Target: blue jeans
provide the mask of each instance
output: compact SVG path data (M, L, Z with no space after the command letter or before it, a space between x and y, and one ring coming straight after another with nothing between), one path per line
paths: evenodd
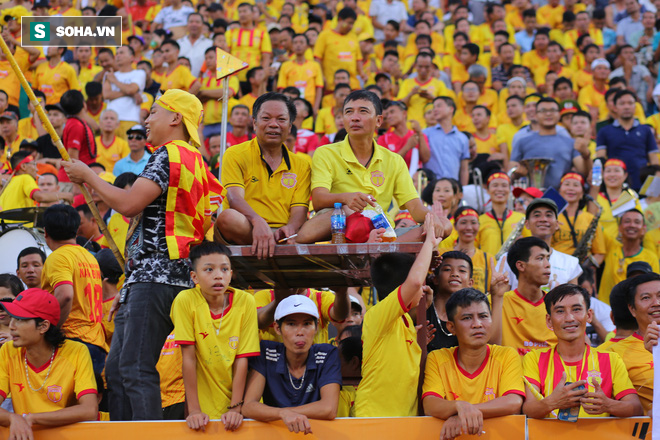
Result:
M109 392L109 407L111 419L115 421L136 420L161 420L163 416L160 389L160 378L156 368L162 347L173 327L170 317L170 311L173 300L179 292L186 289L185 287L151 283L136 283L128 286L127 302L120 308L115 320L115 329L106 365L106 376Z

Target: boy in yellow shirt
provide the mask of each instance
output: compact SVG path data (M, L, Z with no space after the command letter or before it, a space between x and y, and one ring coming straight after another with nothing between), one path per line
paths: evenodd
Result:
M514 348L488 344L491 333L492 320L488 299L484 293L472 288L457 290L446 303L448 331L456 335L458 339L458 347L444 348L430 353L426 364L422 398L426 415L432 416L445 420L442 429L441 438L454 438L461 434L462 426L469 426L468 431L462 434L480 434L483 427L483 419L515 414L519 414L524 397L524 386L522 378L522 364ZM476 418L479 422L471 423Z
M97 162L103 165L108 172L112 172L116 162L130 154L130 150L127 141L119 137L115 134L120 125L119 116L114 110L107 109L102 112L100 120L101 135L96 137L97 153Z
M232 276L229 250L224 245L205 242L191 249L190 259L192 267L191 276L197 287L181 292L172 303L171 316L174 326L175 342L181 346L183 362L183 377L188 408L187 424L192 429L203 430L210 418L221 418L226 430L233 431L241 425L243 418L241 413L248 369L248 357L260 355L256 308L253 296L247 292L229 287Z
M416 389L419 377L419 364L421 356L421 349L417 341L416 327L408 312L418 305L422 295L429 294L432 290L425 283L433 252L438 246L442 238L435 235L433 214L428 213L424 223L426 239L416 259L406 254L386 254L378 258L371 267L371 274L380 302L368 310L363 321L363 352L362 379L355 398L355 417L393 417L417 415L417 396Z

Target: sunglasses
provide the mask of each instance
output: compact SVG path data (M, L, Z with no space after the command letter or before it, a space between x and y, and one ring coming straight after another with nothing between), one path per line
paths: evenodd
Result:
M141 135L128 135L128 139L131 140L141 140L145 139L145 137Z
M9 303L13 302L15 298L7 297L5 298L0 298L0 302Z

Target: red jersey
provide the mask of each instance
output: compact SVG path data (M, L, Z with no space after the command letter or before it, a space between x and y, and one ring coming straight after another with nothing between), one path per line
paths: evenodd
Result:
M302 152L303 153L309 154L315 151L319 146L319 142L318 135L312 131L307 129L300 129L297 133L297 138L294 150L294 153Z
M147 1L145 5L141 6L142 5L136 4L128 8L131 17L133 22L137 21L144 20L149 9L157 4L152 1Z
M67 119L63 132L62 141L64 146L67 150L72 149L78 150L79 154L78 159L88 165L96 161L97 152L94 134L90 127L77 118L71 117ZM61 182L69 182L69 179L63 167L58 172L58 180Z
M235 137L232 132L227 132L227 136L226 143L227 148L236 145L246 142L250 140L247 133L244 135L240 137Z
M410 137L414 136L415 132L413 130L409 130L403 137L400 137L391 129L384 134L379 137L376 143L386 148L395 153L398 153L406 144ZM410 164L413 148L406 153L404 159L408 167L410 168Z

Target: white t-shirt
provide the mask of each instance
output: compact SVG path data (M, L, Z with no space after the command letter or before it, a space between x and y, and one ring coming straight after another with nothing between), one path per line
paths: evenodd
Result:
M374 0L370 6L369 15L370 17L374 17L380 23L384 25L391 20L395 21L399 23L402 21L407 20L408 16L405 4L399 0L395 0L390 3L386 0ZM374 36L376 40L381 41L384 39L384 34L382 30L378 29L374 29Z
M541 287L546 292L559 285L567 283L572 280L578 278L583 272L576 257L552 249L550 257L551 272L549 284ZM510 280L511 290L517 289L518 285L517 277L513 274L507 260L505 270ZM508 254L504 254L497 263L497 269L499 272L503 260Z
M199 76L205 57L205 53L207 49L213 46L213 41L207 37L201 36L192 44L188 35L176 40L180 46L180 55L189 58L191 65L191 72L195 77Z
M119 116L119 121L135 121L137 124L140 120L140 106L137 104L132 96L122 96L122 97L110 100L107 101L107 108L115 111ZM127 72L113 72L118 81L125 84L138 84L140 94L144 90L146 81L146 74L141 68ZM119 88L115 85L111 83L111 89L114 91L119 91Z
M161 9L154 19L154 23L163 25L163 28L167 30L173 27L186 26L188 17L191 13L195 12L193 8L187 6L183 6L179 9L175 9L171 6L168 6Z

